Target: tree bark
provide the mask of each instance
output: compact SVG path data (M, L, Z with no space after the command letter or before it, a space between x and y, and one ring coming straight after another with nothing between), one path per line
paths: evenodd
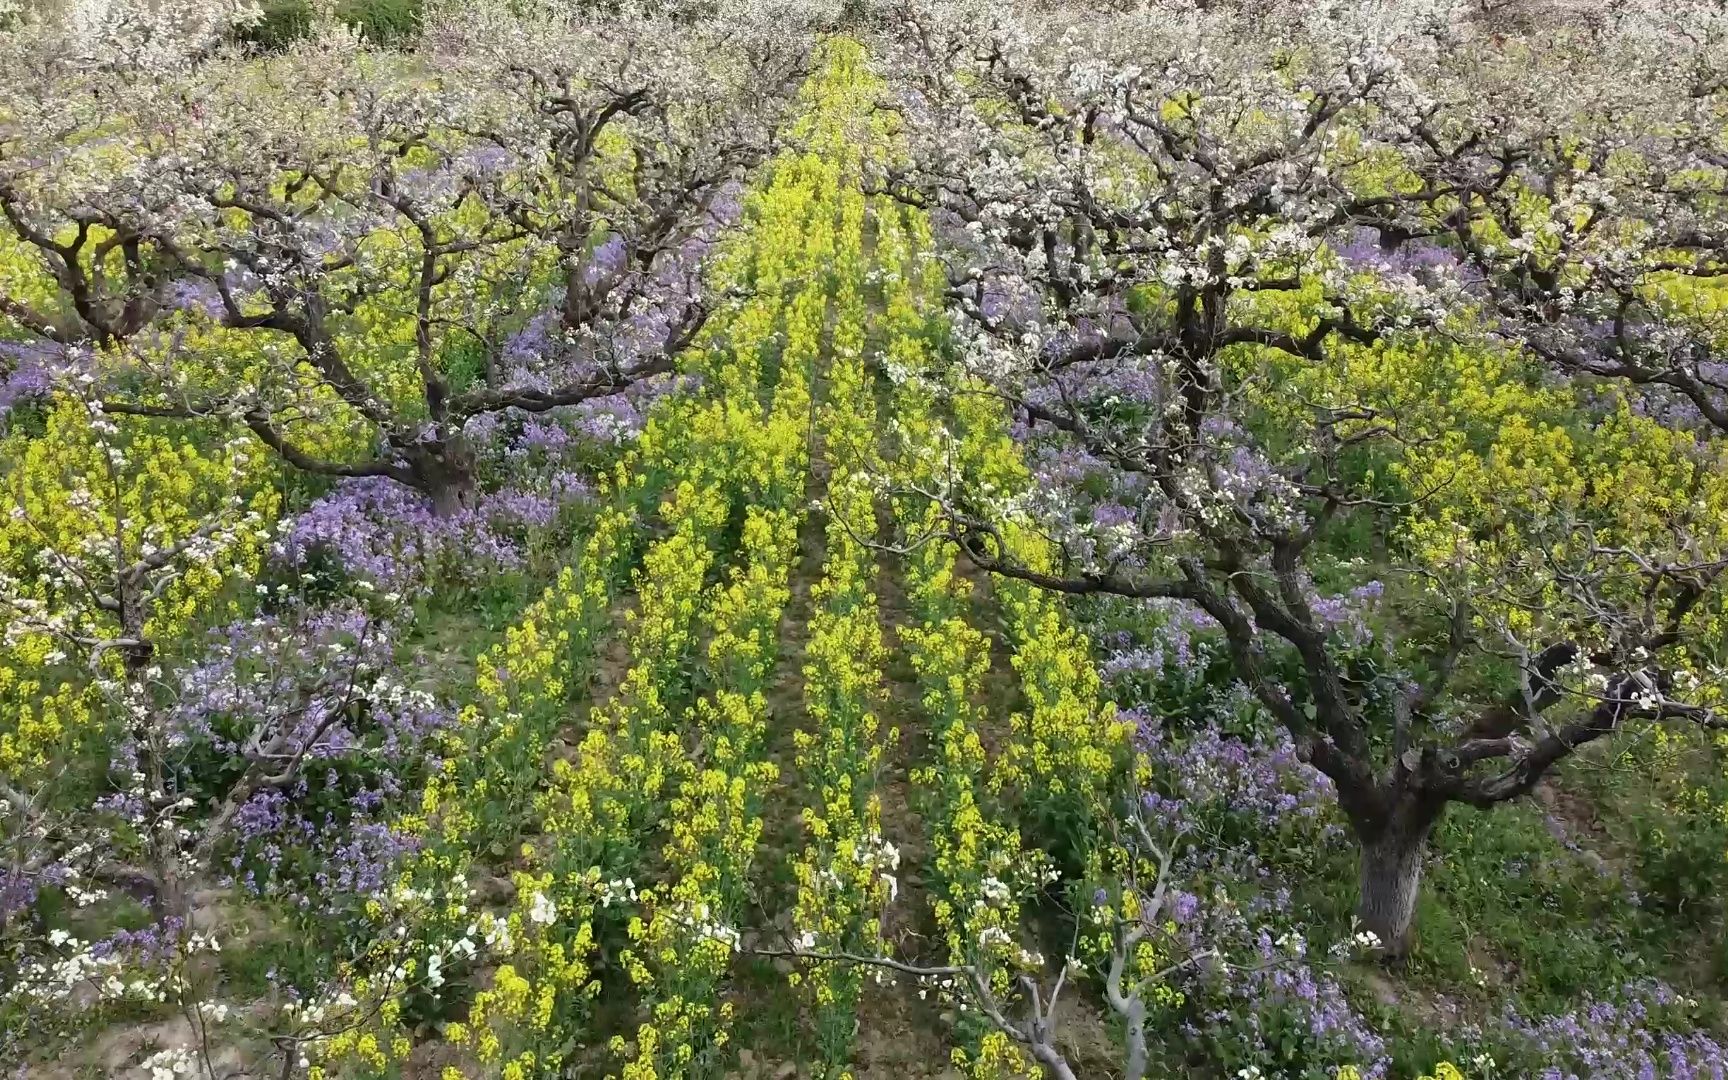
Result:
M458 440L424 444L409 456L408 463L414 486L430 498L434 517L447 518L473 506L477 483L472 455Z
M1137 996L1132 1007L1124 1017L1125 1023L1126 1062L1124 1080L1144 1080L1148 1066L1148 1051L1146 1039L1145 1007Z
M1414 913L1421 883L1422 861L1429 836L1443 809L1444 803L1431 804L1407 794L1382 827L1366 835L1359 835L1360 859L1359 899L1357 916L1363 928L1379 937L1383 959L1398 963L1407 957L1412 946Z

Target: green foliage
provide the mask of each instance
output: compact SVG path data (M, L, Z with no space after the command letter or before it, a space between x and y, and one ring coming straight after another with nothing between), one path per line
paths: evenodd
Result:
M1644 819L1637 823L1638 842L1635 849L1635 869L1648 898L1662 913L1694 926L1705 925L1721 917L1724 901L1722 886L1724 871L1728 869L1728 824L1718 812L1681 812L1665 822Z
M1628 897L1630 886L1620 868L1574 838L1579 826L1530 803L1519 803L1491 814L1455 813L1438 830L1430 873L1431 890L1419 918L1422 947L1417 973L1435 984L1472 994L1510 990L1532 1006L1556 1007L1586 992L1650 971L1661 957L1661 944Z
M309 0L271 0L263 6L260 20L239 30L237 37L266 51L278 51L309 34L313 24L313 12Z
M484 381L486 369L486 345L471 335L449 335L439 341L435 364L448 381L451 394L460 394Z
M390 47L402 45L419 32L422 15L421 0L344 0L335 13L339 20L359 31L366 40L378 45ZM240 39L267 51L279 50L309 35L314 23L314 10L309 0L271 0L263 6L262 18L239 32Z
M356 28L368 40L379 45L394 46L402 44L419 32L422 14L421 0L349 0L338 11L338 17L344 22Z

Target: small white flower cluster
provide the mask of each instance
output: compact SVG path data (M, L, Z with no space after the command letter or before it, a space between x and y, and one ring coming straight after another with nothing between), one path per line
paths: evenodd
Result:
M634 903L638 897L637 889L632 878L627 877L622 879L613 879L597 885L597 891L602 907L609 907L619 903Z
M290 1001L285 1007L284 1011L290 1020L302 1025L313 1026L319 1025L329 1018L342 1016L344 1011L355 1008L359 1003L348 991L343 990L327 997L302 1001Z
M1350 934L1334 942L1329 951L1329 955L1336 960L1343 960L1354 954L1373 953L1382 947L1383 942L1376 933L1360 926L1359 920L1353 917L1351 921Z
M973 912L979 912L1008 905L1016 897L1054 883L1060 878L1060 872L1044 851L1033 851L1024 854L1018 863L994 858L989 864L989 871L980 881L977 895L972 902Z
M399 882L387 894L379 893L374 897L382 902L386 901L391 909L399 911L410 910L420 910L436 906L444 900L433 887L418 888ZM462 876L450 878L448 896L463 898L450 906L459 915L466 915L468 910L467 900L473 896L474 890Z
M78 908L84 908L106 899L109 895L107 890L99 888L87 889L70 882L63 887L66 894Z
M64 955L26 960L19 967L15 981L0 994L0 1001L68 1002L81 993L101 1001L164 1002L184 991L185 985L177 969L142 972L127 976L125 955L114 950L97 954L92 943L57 928L49 933L45 942L52 950L64 950ZM219 943L212 937L196 933L178 943L182 958L204 951L220 952Z
M205 951L216 953L221 951L220 943L214 936L195 932L188 937L185 942L185 951L187 955Z
M876 831L861 837L854 851L854 857L858 864L876 870L889 889L889 903L896 901L898 893L898 880L894 873L899 868L900 854L897 846L889 842Z
M537 925L548 926L556 921L558 911L556 903L542 892L536 891L531 897L528 914L529 921Z
M375 893L373 898L389 912L389 928L378 933L378 939L394 942L394 962L383 970L390 980L402 985L417 977L428 990L436 991L448 981L448 966L468 964L484 949L496 956L510 956L516 948L507 918L480 911L459 931L442 921L449 915L468 917L475 889L459 874L449 879L446 893L433 886L416 887L399 882L387 892ZM539 912L549 924L556 916L556 905L537 892L535 902L544 901L545 908Z
M1596 667L1585 650L1580 649L1570 661L1556 670L1554 674L1554 681L1584 696L1597 697L1605 691L1608 679L1607 673Z
M423 711L432 709L436 704L434 696L423 688L411 687L381 672L364 693L365 699L377 705L393 709L419 710Z
M478 930L487 949L495 954L502 956L512 955L514 948L514 944L506 918L483 913L471 931Z
M721 943L731 952L737 952L743 939L737 929L721 921L714 915L706 902L698 902L692 906L683 905L671 915L673 921L691 930L699 940L713 940Z
M176 1080L176 1078L195 1075L197 1068L197 1062L192 1049L179 1047L161 1050L153 1054L142 1062L140 1067L147 1072L151 1080Z
M960 1012L967 1011L968 1006L963 997L968 988L954 976L920 976L921 986L917 994L921 1000L928 1000L929 993L934 990L940 999L945 996L951 999L958 999Z

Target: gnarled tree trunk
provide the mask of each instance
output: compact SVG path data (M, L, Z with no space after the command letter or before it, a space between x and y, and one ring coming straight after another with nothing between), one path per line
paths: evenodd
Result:
M414 487L426 494L431 501L434 516L441 518L449 517L473 506L477 488L477 481L472 454L459 438L440 442L422 444L407 456Z
M1357 916L1364 930L1374 933L1380 940L1383 958L1393 962L1401 961L1410 953L1414 917L1422 875L1422 862L1427 842L1444 809L1445 802L1406 792L1399 795L1391 813L1375 827L1358 828L1360 878Z

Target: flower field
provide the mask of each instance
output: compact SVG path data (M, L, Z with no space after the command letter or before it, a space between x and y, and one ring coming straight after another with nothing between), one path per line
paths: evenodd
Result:
M1620 5L1587 19L1558 3L980 5L960 0L588 4L579 0L319 4L97 1L0 7L0 899L0 1076L335 1080L1011 1077L1275 1080L1613 1080L1728 1077L1728 15L1715 0Z

